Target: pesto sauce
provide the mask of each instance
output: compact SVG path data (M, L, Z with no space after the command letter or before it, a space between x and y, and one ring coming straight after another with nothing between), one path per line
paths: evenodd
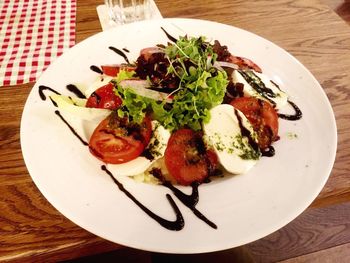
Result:
M158 150L160 150L159 148L163 146L164 148L165 146L165 144L163 144L160 146L161 143L160 143L159 139L155 137L153 141L154 142L152 142L148 145L147 149L149 153L153 158L153 159L157 159L155 158L162 156L162 153Z
M237 153L240 158L244 160L257 160L259 159L261 155L260 151L257 151L249 144L248 139L239 134L235 136L231 136L221 135L217 133L216 132L213 136L209 136L209 140L215 142L213 146L220 152L224 152L225 151L230 154Z

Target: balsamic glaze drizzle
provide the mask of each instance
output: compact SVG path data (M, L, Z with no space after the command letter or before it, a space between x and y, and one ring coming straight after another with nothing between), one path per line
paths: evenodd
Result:
M246 137L248 138L248 142L252 147L255 151L257 151L259 150L259 146L258 144L253 138L250 131L243 125L243 121L237 110L238 109L234 109L235 114L238 120L238 121L242 136Z
M176 220L174 221L170 221L163 218L157 215L150 210L146 207L139 201L127 190L125 188L113 175L106 167L107 166L103 165L102 164L101 169L107 173L113 181L118 187L120 191L121 191L130 199L141 209L148 215L162 226L169 230L178 231L184 228L184 220L181 212L172 197L168 194L166 194L166 196L176 215Z
M74 129L64 118L57 109L55 112L55 113L67 126L78 139L86 146L89 144L81 138L81 137ZM40 85L39 88L39 95L42 100L46 100L46 97L43 91L45 90L49 90L54 93L60 95L61 95L60 93L53 89L49 87L42 85ZM50 98L51 101L56 108L57 106L57 104Z
M248 71L246 72L242 70L240 70L238 71L245 80L250 84L252 88L264 98L269 101L272 105L276 105L276 103L270 98L275 98L276 96L276 94L262 82L260 78L255 74L251 71ZM254 81L252 77L253 75L255 79L259 81L258 82Z
M103 74L103 71L98 67L94 65L93 65L89 67L91 68L90 69L95 72L99 74Z
M112 46L110 46L109 49L110 49L119 55L122 56L127 63L130 64L129 60L125 53L123 51L116 48Z
M270 145L268 148L262 151L261 150L262 156L268 157L271 157L275 155L275 151L274 147Z
M184 193L177 188L173 186L170 182L163 182L163 185L171 190L177 198L195 214L199 219L203 221L211 227L215 229L217 229L217 225L211 221L206 217L195 207L197 204L199 200L198 188L199 184L197 183L192 184L192 191L191 195L188 195Z
M86 96L73 84L68 84L66 87L69 91L73 93L79 98L86 99Z
M195 206L196 206L199 200L199 196L198 189L199 183L195 182L191 184L192 189L192 193L189 195L186 194L177 188L170 182L164 179L162 175L161 170L159 169L154 168L151 172L153 176L154 176L161 181L162 185L166 187L171 190L176 197L186 206L200 219L210 226L211 227L215 229L217 229L217 225L204 216L199 210L197 210Z
M289 100L288 101L288 102L292 107L294 109L295 113L294 115L278 113L278 117L282 118L283 119L293 121L298 120L302 118L302 113L299 107L293 102Z
M44 90L49 90L54 93L60 95L61 95L60 93L53 89L49 87L42 85L40 85L38 89L39 89L39 95L42 100L46 100L46 95L44 94Z
M56 115L60 117L60 118L67 126L77 138L81 141L83 145L88 146L88 144L85 140L84 141L81 137L74 129L64 118L60 113L57 109L55 112Z
M165 33L169 40L175 43L177 42L177 39L172 36L162 27L161 26L161 30Z
M131 52L126 48L122 48L122 50L128 53Z
M49 97L52 103L55 107L58 107L57 103L50 97Z

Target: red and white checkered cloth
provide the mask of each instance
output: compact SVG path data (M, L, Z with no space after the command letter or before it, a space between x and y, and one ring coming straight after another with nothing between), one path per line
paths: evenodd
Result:
M76 0L0 0L0 86L13 85L34 82L55 58L59 56L67 49L75 44Z

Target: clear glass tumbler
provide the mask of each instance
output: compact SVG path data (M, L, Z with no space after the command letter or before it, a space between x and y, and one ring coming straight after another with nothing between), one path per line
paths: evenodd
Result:
M105 5L107 6L109 15L112 20L118 24L123 24L141 20L149 19L151 15L150 8L150 4L149 0L105 0Z

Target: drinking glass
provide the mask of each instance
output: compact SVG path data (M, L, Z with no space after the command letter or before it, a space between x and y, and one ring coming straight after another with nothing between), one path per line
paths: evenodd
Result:
M141 20L150 19L150 0L105 0L105 4L107 7L110 18L112 20L118 24L123 24Z

